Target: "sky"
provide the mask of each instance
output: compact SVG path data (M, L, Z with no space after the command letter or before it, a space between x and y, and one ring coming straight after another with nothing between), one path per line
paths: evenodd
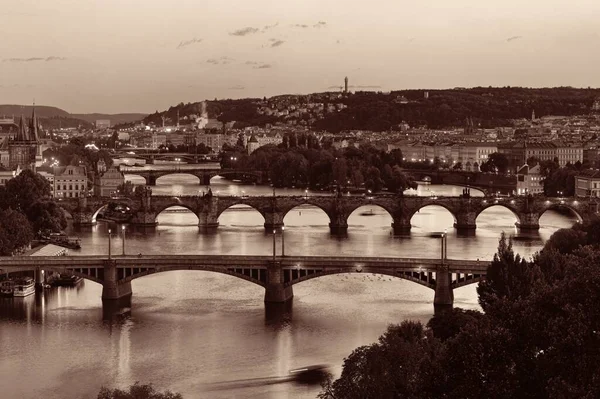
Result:
M273 96L339 90L348 75L351 90L382 90L492 86L546 87L551 86L600 87L600 0L193 0L0 0L0 104L36 104L57 106L73 113L104 112L154 112L179 103L213 99Z

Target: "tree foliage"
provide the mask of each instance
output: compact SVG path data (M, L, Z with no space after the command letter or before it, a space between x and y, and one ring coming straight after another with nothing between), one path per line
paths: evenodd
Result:
M105 387L102 387L96 399L183 399L182 395L178 393L173 393L170 391L160 392L156 391L152 384L146 384L142 385L137 382L130 386L128 390L114 389L111 390Z
M497 252L488 270L486 279L478 288L480 302L485 313L455 309L451 312L435 315L428 324L430 330L420 329L420 323L404 322L401 327L391 327L377 343L356 349L344 362L342 374L338 380L326 384L320 398L483 398L600 398L600 279L600 218L570 228L557 231L539 253L530 261L525 261L513 252L511 242L502 235Z

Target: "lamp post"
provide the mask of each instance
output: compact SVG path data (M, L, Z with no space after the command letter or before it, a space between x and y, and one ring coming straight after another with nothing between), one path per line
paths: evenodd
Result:
M447 232L448 231L444 230L444 233L441 234L441 258L442 264L444 264L447 257Z
M286 256L284 251L285 247L284 232L285 228L283 225L281 229L282 241L282 257Z
M110 261L111 257L111 234L112 232L111 228L108 228L108 258Z
M276 231L277 230L273 229L273 261L275 261L276 257Z
M125 238L126 232L126 226L124 225L122 225L122 255L125 256L125 242L126 236Z

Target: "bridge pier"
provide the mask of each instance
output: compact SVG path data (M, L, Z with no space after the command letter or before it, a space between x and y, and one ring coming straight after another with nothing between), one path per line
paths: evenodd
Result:
M265 219L264 226L266 233L270 233L274 230L280 231L284 225L283 220L284 215L280 212L268 212L263 215Z
M42 268L38 267L35 271L35 283L36 289L43 289L43 286L45 282L44 275L44 271Z
M124 307L131 305L131 298L132 294L131 281L121 282L118 280L118 276L116 264L116 260L104 260L104 277L102 295L103 304L113 305L117 304Z
M200 185L207 186L211 185L210 184L210 181L212 177L210 174L201 174L203 175L199 176L200 180Z
M393 219L392 227L394 235L402 235L409 234L411 230L412 225L411 227L410 218L408 221L404 219Z
M538 231L540 226L539 225L539 213L524 213L518 215L519 221L514 224L521 230L530 231Z
M157 177L151 174L146 178L146 185L151 186L156 186L156 183Z
M198 223L199 231L205 233L215 233L219 225L218 217L216 215L216 204L213 208L212 201L209 206L199 213L198 214Z
M436 271L435 296L434 297L434 307L435 311L438 311L452 308L454 299L451 274L447 265L442 264L437 266Z
M332 216L330 214L330 221L329 226L330 230L330 234L334 235L343 236L347 235L348 225L347 220L347 216L341 213L339 213Z
M284 281L284 274L280 261L269 261L267 265L267 282L265 288L265 292L264 303L283 303L292 300L293 296L293 290L292 285L285 286Z
M476 225L476 217L477 217L476 213L471 211L472 212L461 212L456 215L456 220L453 226L460 232L467 232L476 230L477 226Z

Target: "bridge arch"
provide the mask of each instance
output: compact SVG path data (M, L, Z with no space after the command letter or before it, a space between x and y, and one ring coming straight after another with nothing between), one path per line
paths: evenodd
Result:
M285 225L296 226L306 226L306 212L312 212L316 212L315 216L319 219L313 220L310 222L320 226L328 226L331 221L331 217L327 211L323 206L319 206L309 201L308 202L296 204L284 211L282 221ZM302 212L305 212L304 218Z
M239 200L230 202L224 205L219 207L216 214L216 218L217 220L222 216L224 212L231 209L231 208L236 209L242 209L248 207L257 212L266 220L265 211L258 206L254 204L250 201L245 200L245 199L240 197ZM241 204L245 207L240 207Z
M198 265L196 266L172 266L156 268L120 268L118 284L130 282L136 279L155 274L172 271L188 271L192 270L197 271L207 271L232 276L252 283L264 287L266 286L267 273L266 269L238 268L234 267L226 269L218 268L207 266Z
M579 210L574 206L566 202L562 203L558 202L559 203L553 202L546 206L540 211L539 215L540 219L548 211L556 211L560 213L565 212L569 212L570 215L575 216L578 220L578 222L583 222L583 217Z
M434 224L433 231L441 231L444 227L450 229L457 225L458 221L455 210L443 203L437 203L432 201L423 205L409 213L408 220L409 223L414 226L418 226L427 231L431 230L426 226ZM440 213L442 214L432 215L428 213L432 211L436 212L436 208L441 208L445 210ZM448 216L449 213L448 225L444 225L444 218ZM421 223L418 223L420 219Z
M492 200L488 200L482 207L478 209L475 216L475 220L485 211L490 209L496 207L507 209L515 216L517 224L521 222L520 215L516 208L512 206L513 205L504 201Z
M149 178L143 175L144 174L139 174L135 172L131 172L125 171L123 174L125 181L129 181L127 177L134 177L145 180L144 181L144 185L149 185ZM133 182L134 184L136 183L134 182Z
M394 273L393 271L386 271L380 270L376 271L372 271L367 268L351 267L346 268L341 268L321 270L315 270L311 273L310 269L306 270L298 269L284 269L284 286L292 286L316 278L332 275L345 274L363 274L368 275L372 274L392 277L413 282L431 289L435 289L435 273L408 271Z
M161 174L157 174L155 179L155 183L158 184L161 179L167 176L190 176L195 178L198 180L198 184L201 185L203 182L203 178L192 172L180 171L176 171L178 172L172 172Z

